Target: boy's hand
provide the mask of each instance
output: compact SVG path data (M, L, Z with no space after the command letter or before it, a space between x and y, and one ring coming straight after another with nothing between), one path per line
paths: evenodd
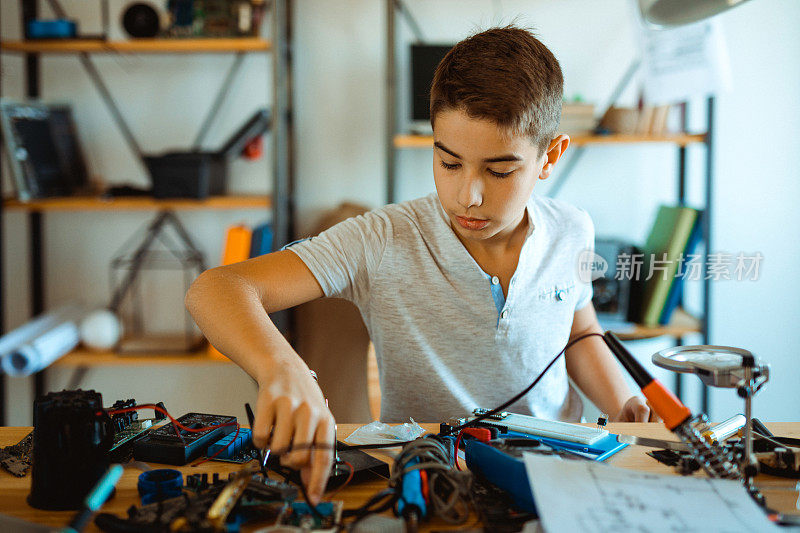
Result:
M322 498L331 469L334 455L335 423L332 415L325 403L321 390L308 370L299 366L273 371L269 377L259 381L259 388L254 425L252 429L254 445L259 448L269 447L273 452L280 452L292 446L300 449L281 456L281 464L300 470L302 480L306 487L312 504L316 505ZM310 449L311 444L320 445L320 449Z
M656 414L645 400L638 396L633 396L627 400L620 412L612 419L612 422L660 422L661 418Z

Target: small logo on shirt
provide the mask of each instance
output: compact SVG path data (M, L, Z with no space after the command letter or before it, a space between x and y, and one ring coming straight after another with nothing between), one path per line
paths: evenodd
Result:
M604 277L609 267L607 261L602 257L594 252L590 249L586 249L579 254L578 259L578 276L579 280L585 283L590 283L595 280Z

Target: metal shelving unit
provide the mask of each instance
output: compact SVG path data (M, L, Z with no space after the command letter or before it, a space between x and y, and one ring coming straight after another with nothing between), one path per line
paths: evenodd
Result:
M682 133L659 135L589 135L572 138L572 145L584 150L599 145L619 144L632 145L647 143L665 143L677 147L678 164L676 200L680 204L685 203L688 177L687 160L687 147L693 145L704 145L706 156L704 179L704 215L702 219L702 240L707 258L703 265L702 318L691 317L686 312L676 312L672 324L652 327L638 326L631 332L619 332L620 337L629 340L649 339L660 336L668 336L674 338L677 345L682 345L684 335L696 333L701 335L703 344L710 344L711 288L709 279L705 279L709 252L712 248L711 231L713 188L713 151L714 97L709 97L706 102L707 130L702 134L687 134L686 107L683 108ZM386 108L385 152L386 160L386 202L391 203L397 202L397 150L408 149L431 149L433 144L432 136L407 134L398 130L397 89L397 17L398 13L405 16L417 37L421 39L421 33L401 0L385 0L386 29L386 84L385 88ZM563 183L581 154L576 151L566 163L558 177ZM709 405L708 388L701 385L702 412L708 412ZM683 391L682 374L676 374L674 386L676 394L680 397Z
M218 39L144 39L125 41L82 40L36 41L25 40L0 42L0 53L24 54L26 97L33 99L40 97L40 56L44 54L77 55L134 153L141 153L117 106L91 61L90 55L108 53L165 54L205 54L214 53L235 54L235 59L202 125L195 144L200 142L217 112L246 53L263 53L272 58L272 125L271 129L272 167L268 180L272 185L272 195L215 197L204 200L176 200L162 201L146 198L116 198L110 201L99 198L65 198L36 200L24 203L13 200L0 201L0 257L3 252L2 231L3 209L27 210L30 239L31 290L30 295L32 315L38 315L45 311L44 246L43 235L44 215L50 211L117 210L266 209L271 211L275 246L288 243L293 233L293 171L291 161L293 150L293 137L291 115L291 0L273 0L269 3L271 11L271 40L250 37ZM20 0L23 27L38 15L38 0ZM5 425L5 376L0 376L0 426ZM46 392L45 372L35 374L35 395ZM0 334L4 323L3 289L5 281L0 267ZM72 357L72 361L80 361L79 370L92 362L89 358ZM107 364L112 355L106 354L102 364ZM159 357L153 357L152 364L159 364ZM209 359L194 357L191 362ZM126 365L124 356L119 361Z

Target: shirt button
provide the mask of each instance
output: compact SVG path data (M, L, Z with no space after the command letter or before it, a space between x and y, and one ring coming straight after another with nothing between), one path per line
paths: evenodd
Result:
M500 316L501 316L502 319L506 319L507 318L509 313L507 312L509 311L506 310L502 311Z
M565 297L565 291L563 290L557 290L555 296L557 301L563 301Z
M494 286L495 285L499 284L500 281L498 277L497 276L493 276L491 280L491 282Z

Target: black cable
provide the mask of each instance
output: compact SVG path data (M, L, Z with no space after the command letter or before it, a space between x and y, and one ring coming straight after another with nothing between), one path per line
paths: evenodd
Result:
M603 335L599 333L588 333L575 338L569 342L550 362L539 374L531 384L522 391L504 403L469 421L463 424L450 428L446 431L441 432L440 435L449 435L459 431L469 426L473 425L494 415L516 402L523 397L535 387L545 374L568 349L578 342L589 337L596 336L602 339Z
M315 518L321 522L324 520L321 514L311 502L304 484L302 480L297 484L300 488L302 494L309 508L311 513Z
M349 525L348 528L351 529L359 522L368 516L375 514L380 514L393 508L398 498L398 494L394 488L387 488L376 494L360 507L352 510L344 510L342 514L342 518L356 517ZM339 527L345 527L340 522Z
M578 342L587 338L595 336L602 339L603 335L599 333L588 333L579 336L569 342L548 364L537 376L530 385L507 401L485 413L461 425L450 428L446 432L442 432L437 435L444 436L452 434L488 418L494 415L518 401L533 389L539 382L547 372L568 349ZM282 449L272 451L271 454L279 456L294 450L313 449L335 449L334 445L326 444L309 443L305 444L292 445ZM359 450L380 449L400 446L404 446L414 441L402 441L390 443L354 445L348 445L342 450Z

